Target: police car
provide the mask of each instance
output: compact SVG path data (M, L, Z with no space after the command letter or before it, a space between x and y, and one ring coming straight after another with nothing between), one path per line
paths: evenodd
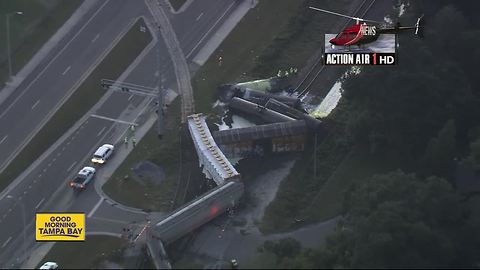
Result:
M92 163L97 164L104 164L109 157L110 157L113 152L114 148L114 146L110 144L105 144L100 147L97 150L94 154L92 160L91 158Z
M73 180L71 180L69 184L72 188L80 190L84 190L87 184L92 180L94 175L96 171L95 168L91 167L84 167L83 169L79 171L79 172Z

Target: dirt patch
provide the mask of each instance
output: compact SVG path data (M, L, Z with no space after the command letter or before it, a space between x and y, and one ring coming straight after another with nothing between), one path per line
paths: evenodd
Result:
M165 172L161 167L156 164L148 160L144 160L137 163L132 169L132 173L133 179L143 186L150 184L157 186L163 182L165 178Z

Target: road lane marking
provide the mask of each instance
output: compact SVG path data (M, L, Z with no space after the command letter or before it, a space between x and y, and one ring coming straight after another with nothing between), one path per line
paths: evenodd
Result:
M42 198L40 202L36 205L35 209L38 209L40 205L44 202L45 198L46 197Z
M71 66L68 66L62 74L63 75L64 75L70 70Z
M91 43L92 41L92 43L96 41L100 35L99 33L92 39Z
M11 236L3 243L2 248L3 248L7 245L12 238L12 236Z
M74 167L77 162L78 161L74 161L67 170L67 173L69 171Z
M29 84L20 94L20 95L16 97L14 101L9 105L7 109L0 114L0 118L2 118L17 102L27 91L45 72L49 67L69 46L83 30L96 16L103 8L109 1L108 0L104 2L104 3L90 18L75 35L60 51L47 65Z
M32 110L39 104L40 100L37 100L33 105L31 108Z
M125 124L138 126L138 124L131 122L129 122L121 120L116 119L103 116L95 115L96 114L92 114L89 116L93 117L106 120L116 122Z
M56 158L53 158L52 162L55 162L56 160Z
M99 136L105 131L106 127L103 127L97 134L97 138Z
M8 136L9 135L5 135L4 137L0 142L0 144L4 142Z
M196 19L197 22L204 14L203 11Z
M100 206L104 199L102 198L100 198L100 199L94 207L87 216L89 218L95 213Z
M133 97L135 95L132 94L128 99L129 102Z
M207 36L216 26L223 18L233 6L235 3L236 2L232 2L228 7L226 10L222 15L214 24L203 36L200 40L194 47L186 56L186 58L189 58L191 55L203 41Z

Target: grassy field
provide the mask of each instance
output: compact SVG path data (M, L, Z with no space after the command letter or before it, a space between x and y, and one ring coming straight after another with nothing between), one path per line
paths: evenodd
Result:
M112 178L105 184L104 189L107 194L122 203L139 208L163 211L167 210L168 202L173 199L175 182L180 178L178 171L179 167L174 164L180 152L179 133L174 124L179 123L179 119L169 117L172 122L164 139L159 142L155 134L155 127L141 140L138 146L117 170ZM283 16L293 16L291 9L298 8L301 2L282 0L276 5L272 5L269 1L261 2L256 9L248 13L240 23L223 42L214 54L228 55L221 68L217 66L216 57L212 57L201 67L192 80L192 84L194 88L195 100L197 111L206 113L211 111L211 105L214 101L214 95L216 91L216 87L223 83L228 82L243 75L244 70L254 68L256 57L252 56L251 50L259 51L267 47L273 40L278 30L279 25L285 25L285 21L277 16L267 16L270 14L269 5ZM125 175L131 176L131 168L134 164L143 159L147 159L159 165L165 170L167 175L166 186L160 185L160 188L143 186L135 181L122 181ZM172 109L179 110L173 105L168 109L169 113L177 115L177 111L171 113ZM248 32L253 35L251 39L244 39L244 35ZM252 27L257 24L263 26L252 32ZM240 41L243 46L238 46ZM260 16L262 20L256 18ZM141 194L151 194L146 196Z
M261 0L257 6L246 15L206 62L198 71L192 80L197 110L204 112L211 112L211 108L216 99L217 87L223 84L275 76L278 70L293 67L303 68L307 61L323 44L323 33L328 33L334 24L328 17L320 16L306 7L316 2L309 0L300 1L278 0ZM340 12L352 9L354 2L346 0L338 1L329 0L322 2L323 7L336 10ZM220 67L217 60L220 55L223 59Z
M169 0L170 4L171 4L175 11L177 11L185 4L186 0Z
M64 242L56 243L38 266L37 269L45 262L50 261L57 262L60 269L91 269L100 268L105 261L121 264L123 250L127 245L127 241L119 238L106 236L89 236L85 242Z
M265 0L260 2L254 9L249 11L236 27L217 49L208 60L197 72L192 81L194 92L197 111L206 113L211 112L211 108L216 99L217 87L223 84L240 80L245 76L249 75L249 71L253 69L257 63L258 56L270 45L288 23L289 19L296 14L302 5L302 1L276 0ZM220 55L223 59L223 64L219 66L217 60Z
M105 94L105 90L100 87L100 79L105 78L116 79L127 68L148 44L152 39L150 33L144 33L139 31L139 26L145 24L143 19L139 19L106 57L93 71L85 80L74 93L36 135L25 148L21 151L4 171L0 175L0 190L2 190L32 163L78 120Z
M0 85L4 83L8 76L8 68L6 42L6 23L5 14L17 11L22 11L24 15L12 15L10 18L10 33L13 75L19 71L41 47L63 24L83 1L79 0L71 0L67 1L55 0L2 0L0 3L0 35L2 42L0 42Z
M157 136L155 124L139 142L137 146L129 155L108 181L103 187L104 191L112 198L117 201L126 205L143 209L148 209L156 211L166 211L170 209L180 175L180 140L178 123L180 123L180 98L177 98L169 107L166 119L166 132L161 141ZM138 181L133 180L131 168L140 160L148 160L158 165L164 170L165 176L164 180L160 185L156 186L152 184L141 185ZM123 179L128 174L128 180Z

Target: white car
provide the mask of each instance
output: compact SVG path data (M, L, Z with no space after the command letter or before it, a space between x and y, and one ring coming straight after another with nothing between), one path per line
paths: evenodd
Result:
M94 163L99 164L104 164L109 157L110 157L113 152L114 148L114 146L110 144L105 144L100 147L97 150L94 154L92 159L90 160Z
M95 168L91 167L84 167L83 169L79 171L79 172L74 179L70 181L70 187L81 190L85 189L86 185L92 180L96 171Z
M58 268L58 264L54 262L46 262L38 269L56 269Z

